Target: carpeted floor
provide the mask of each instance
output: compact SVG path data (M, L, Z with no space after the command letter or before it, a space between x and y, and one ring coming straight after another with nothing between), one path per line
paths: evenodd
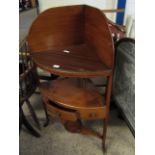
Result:
M33 136L23 127L23 129L20 134L20 155L103 155L102 149L101 146L101 140L95 137L77 134L73 134L65 130L63 126L57 119L58 118L51 118L50 124L46 128L42 127L41 132L41 137L37 138ZM134 155L134 138L131 133L124 121L118 118L116 110L112 110L110 114L109 126L108 128L106 144L107 148L107 155ZM31 102L36 112L42 126L45 120L44 113L42 110L41 103L41 99L39 95L33 95L31 98ZM103 126L102 121L87 121L89 122L84 122L85 126L90 127L98 131L102 132L102 128ZM30 121L33 123L29 114L27 107L25 105L24 109Z

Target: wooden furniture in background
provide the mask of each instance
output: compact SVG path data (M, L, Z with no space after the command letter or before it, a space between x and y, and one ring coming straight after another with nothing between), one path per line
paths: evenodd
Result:
M31 61L30 56L27 45L26 38L20 43L20 45L19 50L20 48L19 57L19 110L20 122L19 126L21 131L22 125L24 125L34 136L39 137L40 137L40 134L32 124L26 117L24 113L23 106L25 104L27 105L30 112L34 121L38 128L38 129L42 128L40 126L40 124L34 109L29 99L35 92L38 85L38 77L36 72L36 68L35 64ZM47 117L46 111L45 107L44 106L45 111L46 117ZM44 105L43 103L43 107Z
M31 3L32 7L36 7L37 4L37 0L31 0Z
M126 35L126 30L125 26L121 25L119 25L115 23L108 19L108 24L113 38L114 42L116 42L121 39L125 37ZM109 9L105 10L102 10L102 12L106 14L110 13L114 13L125 12L125 9Z
M116 24L113 22L109 20L108 19L108 23L112 37L113 37L114 43L115 43L124 38L125 38L126 34L125 26L123 26Z
M105 151L105 144L107 124L109 113L110 100L112 83L112 78L114 58L114 50L112 37L109 29L107 20L104 14L99 9L84 5L78 5L76 6L69 6L53 8L47 10L39 15L37 19L33 23L30 29L28 37L28 43L30 50L32 60L41 68L53 74L59 75L60 77L54 81L48 82L40 83L40 89L45 104L48 110L49 114L58 116L66 128L67 129L72 132L77 132L85 134L92 134L102 139L103 147ZM102 135L92 130L82 127L82 120L96 120L101 118L104 122L103 131ZM89 80L90 77L107 77L106 92L102 97L91 80Z
M30 9L31 7L32 9L32 5L31 0L19 0L19 10L20 12L26 10Z

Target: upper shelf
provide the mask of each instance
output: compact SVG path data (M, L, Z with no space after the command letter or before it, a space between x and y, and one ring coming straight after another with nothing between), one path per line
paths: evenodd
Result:
M28 37L28 43L33 60L43 69L59 75L70 76L85 77L102 76L111 74L112 72L114 56L113 42L109 27L108 26L108 22L104 14L99 10L93 7L88 6L84 5L76 5L74 6L68 6L53 8L47 10L39 15L33 23L30 29Z
M103 76L107 76L111 74L112 70L107 67L99 58L97 54L90 48L87 45L83 44L79 44L81 45L67 46L69 47L60 48L55 50L51 50L42 52L35 52L31 54L32 58L39 67L52 73L59 75L74 77L88 77Z

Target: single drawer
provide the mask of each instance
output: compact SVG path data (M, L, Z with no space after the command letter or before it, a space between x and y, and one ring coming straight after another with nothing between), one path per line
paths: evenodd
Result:
M80 119L85 120L93 120L100 119L104 119L106 115L106 107L99 107L101 108L97 108L85 109L80 109L78 112L80 116Z
M59 117L60 119L72 121L76 121L77 119L77 115L75 110L72 110L61 107L57 105L57 104L50 101L49 100L46 104L46 106L49 113L50 111L50 113L55 115Z

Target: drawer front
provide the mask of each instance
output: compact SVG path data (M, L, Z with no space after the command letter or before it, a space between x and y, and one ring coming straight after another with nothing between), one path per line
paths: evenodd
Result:
M100 107L102 108L88 109L80 109L79 111L80 119L85 120L89 120L104 119L106 116L106 108Z
M60 119L72 121L76 121L77 119L77 117L76 112L69 112L61 109L53 106L50 104L51 105L47 104L46 105L48 112L50 112L50 113L55 115L59 117Z

